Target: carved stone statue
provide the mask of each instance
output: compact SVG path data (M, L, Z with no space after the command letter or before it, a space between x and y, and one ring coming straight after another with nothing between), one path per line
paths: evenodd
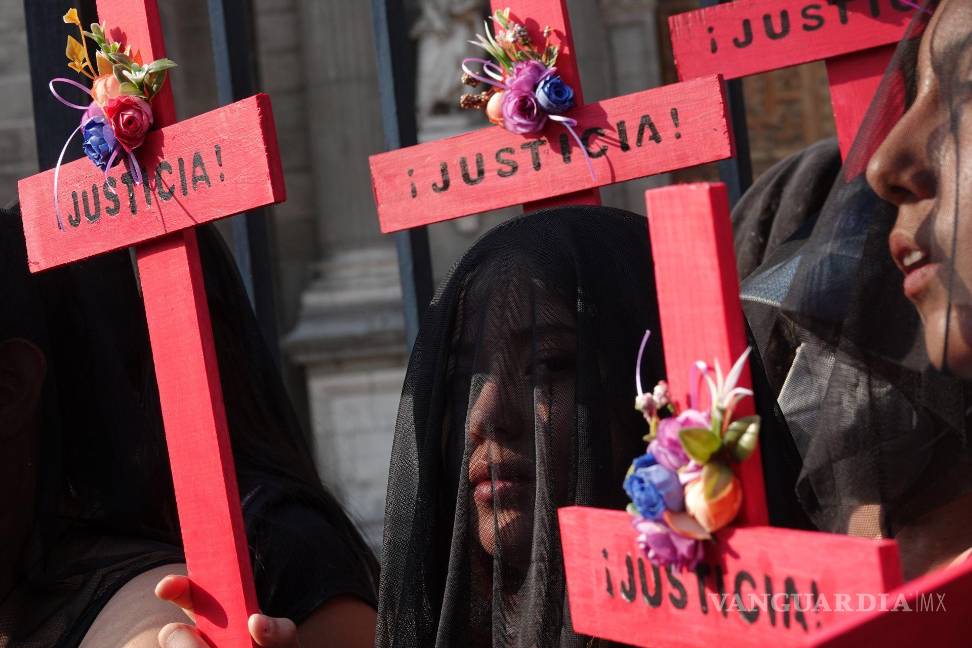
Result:
M421 16L412 29L411 35L418 41L417 84L417 108L420 121L431 115L452 112L463 89L460 79L460 66L462 59L476 55L476 48L469 43L478 31L482 31L482 20L485 10L483 0L421 0Z

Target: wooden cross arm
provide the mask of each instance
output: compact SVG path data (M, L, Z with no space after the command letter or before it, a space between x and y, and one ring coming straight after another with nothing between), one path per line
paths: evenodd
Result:
M715 542L706 546L705 559L694 571L655 568L641 553L629 513L581 507L571 507L558 510L572 626L580 634L655 648L809 646L814 636L851 618L866 617L867 613L847 610L848 605L857 605L858 594L872 595L890 591L902 582L896 543L839 535L766 527L729 528L718 533ZM868 641L840 646L917 645L889 640L883 643Z
M864 646L921 646L938 647L965 646L970 644L970 627L969 612L972 607L972 561L965 561L962 565L929 574L904 584L880 599L874 608L854 618L847 619L821 633L810 645L821 648L860 648Z
M382 231L387 233L525 203L725 159L733 155L734 147L726 119L726 105L721 77L711 76L578 107L568 115L578 121L576 130L590 152L596 177L592 178L580 149L562 126L551 123L540 137L526 137L495 127L373 156L370 160L373 188Z
M738 0L733 2L671 16L669 20L673 50L680 80L690 79L719 73L729 80L819 60L823 60L899 42L904 36L916 9L900 0L876 0L872 3L858 0Z
M285 200L285 188L269 96L261 94L150 133L137 152L145 182L137 186L125 164L117 164L107 175L85 158L61 166L58 190L63 229L59 229L52 203L54 192L54 170L20 180L18 187L24 221L30 270L36 272L149 240L253 208Z

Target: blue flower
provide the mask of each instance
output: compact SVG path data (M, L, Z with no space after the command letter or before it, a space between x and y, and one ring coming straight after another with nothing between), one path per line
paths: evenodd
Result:
M83 144L83 149L88 158L97 166L103 170L107 170L108 163L118 144L111 126L104 117L99 116L89 119L82 130Z
M561 114L574 107L575 103L574 99L575 95L574 90L557 75L551 75L541 80L536 88L535 95L541 106L549 114Z
M654 462L654 460L649 453L635 460L631 470L625 480L624 488L640 514L647 519L660 520L665 510L680 511L684 508L684 497L683 490L676 473Z
M657 462L651 452L649 452L637 458L636 458L632 464L632 470L637 470L641 468L645 468L656 464Z

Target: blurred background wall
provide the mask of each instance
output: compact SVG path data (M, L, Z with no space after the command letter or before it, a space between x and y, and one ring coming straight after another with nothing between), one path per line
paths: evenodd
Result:
M383 150L369 0L253 0L259 87L272 97L288 191L288 202L271 209L271 238L278 321L287 383L313 443L323 478L340 497L375 546L379 546L391 442L406 360L397 261L392 241L379 234L369 181L367 156ZM695 0L569 0L586 100L595 101L676 81L668 42L667 16L696 8ZM465 42L481 29L486 10L484 0L406 0L409 21L399 27L412 37L417 83L416 101L421 140L436 139L485 125L481 114L457 110L459 59L476 51ZM809 143L834 134L823 65L814 64L750 78L744 84L755 175ZM16 199L16 180L37 170L22 0L0 0L0 199L6 203ZM181 65L171 75L181 119L217 106L206 3L198 0L159 0L170 56ZM436 281L479 235L517 212L508 210L431 226L430 237ZM604 203L642 213L644 189L674 181L718 179L714 164L603 190Z

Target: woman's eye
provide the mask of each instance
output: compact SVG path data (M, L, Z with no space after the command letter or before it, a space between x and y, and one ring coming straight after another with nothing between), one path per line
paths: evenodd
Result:
M529 372L533 373L536 369L541 368L550 373L557 373L566 371L572 369L575 363L574 355L570 353L564 353L562 354L553 354L537 358L529 368Z

